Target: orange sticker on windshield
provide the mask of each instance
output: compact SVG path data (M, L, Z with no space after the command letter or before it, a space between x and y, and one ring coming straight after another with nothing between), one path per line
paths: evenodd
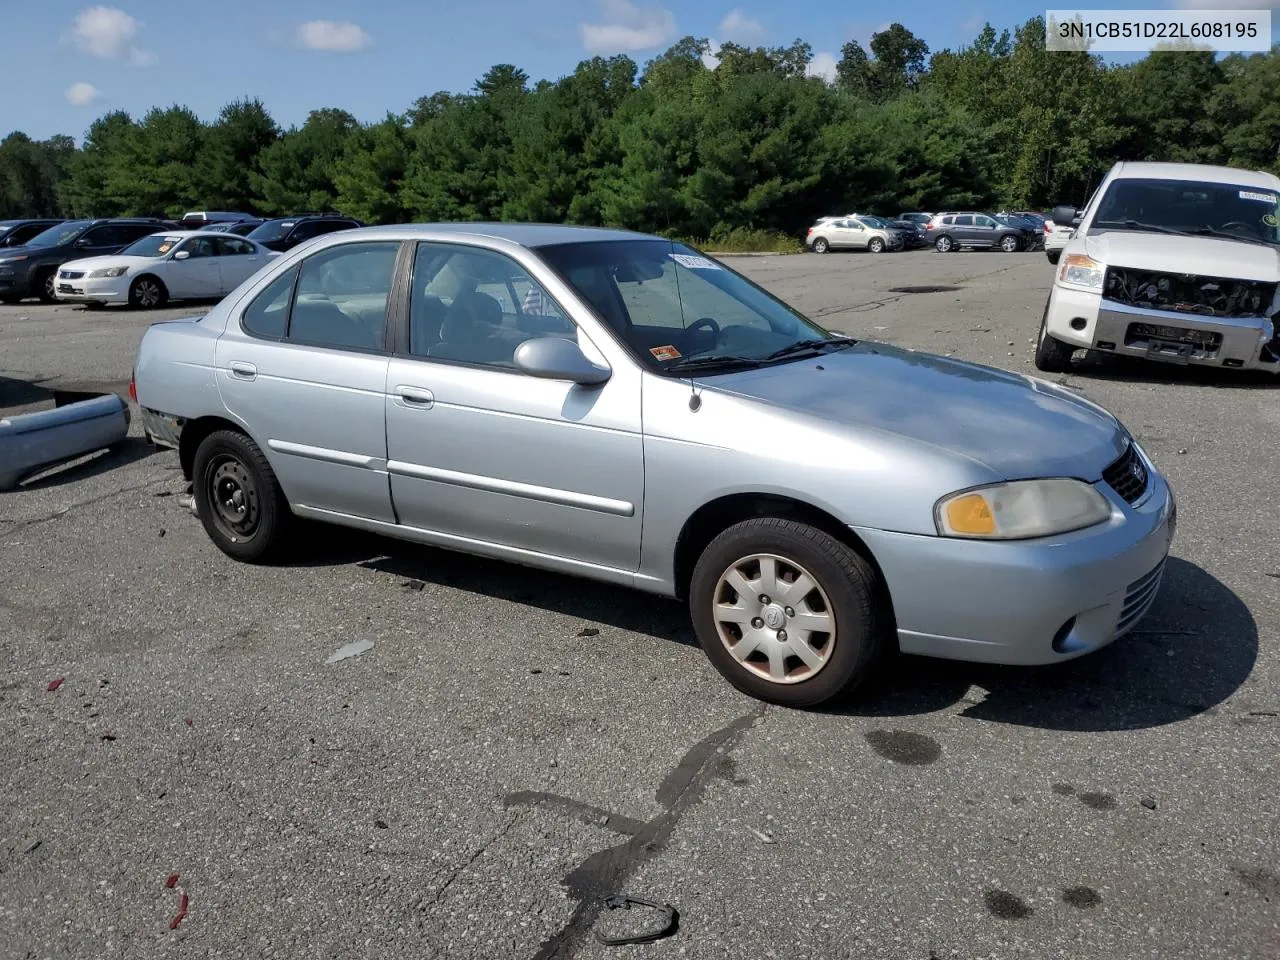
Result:
M652 348L650 350L651 355L657 360L662 361L679 358L681 354L673 345L665 345Z

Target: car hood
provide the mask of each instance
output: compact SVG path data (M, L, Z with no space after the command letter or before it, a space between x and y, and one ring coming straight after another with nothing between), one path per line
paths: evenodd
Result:
M813 359L773 365L710 380L704 385L847 428L882 431L945 450L980 464L1007 480L1062 475L1094 482L1123 451L1129 436L1113 415L1096 404L1048 382L976 364L878 343L862 342Z
M160 258L113 255L95 257L71 261L64 263L62 269L67 270L88 270L112 267L124 267L131 268L147 265L154 265Z
M1167 273L1199 275L1270 282L1280 281L1280 247L1208 237L1187 237L1154 233L1111 231L1082 238L1088 255L1107 265Z

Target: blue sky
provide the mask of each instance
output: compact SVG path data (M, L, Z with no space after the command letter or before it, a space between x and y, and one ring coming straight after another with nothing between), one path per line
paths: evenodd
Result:
M216 3L163 0L113 0L102 5L78 0L6 0L4 13L6 94L0 101L0 136L18 128L39 139L62 132L80 139L91 120L110 109L124 109L138 117L151 107L183 103L210 120L227 101L247 95L259 97L282 126L300 123L312 107L341 106L366 122L406 108L419 96L441 90L464 91L492 64L512 61L536 79L560 77L591 54L627 53L641 64L684 34L752 44L783 45L798 37L813 45L816 71L829 70L847 39L867 40L891 20L899 20L936 50L968 44L985 21L1009 28L1045 11L1045 0L903 0L894 4L856 0L539 0L225 0ZM1076 6L1092 9L1170 6L1280 7L1280 0L1094 0Z

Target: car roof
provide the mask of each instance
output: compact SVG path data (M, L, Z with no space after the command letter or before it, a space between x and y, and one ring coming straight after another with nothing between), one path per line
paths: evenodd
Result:
M1258 187L1280 191L1280 178L1265 172L1223 166L1147 161L1118 162L1113 170L1113 176L1117 178L1184 180L1216 182L1235 186Z
M524 247L534 247L565 243L647 239L660 240L667 238L615 228L531 223L474 222L452 222L360 227L358 231L362 236L383 236L400 239L447 239L464 237L504 240Z

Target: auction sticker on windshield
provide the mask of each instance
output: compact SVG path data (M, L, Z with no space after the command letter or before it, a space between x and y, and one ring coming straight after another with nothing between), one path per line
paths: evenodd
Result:
M699 269L718 270L722 268L705 257L685 254L677 254L673 253L669 255L674 261L687 268L694 269Z
M663 361L679 358L682 354L672 345L666 345L655 347L650 349L650 353L656 360Z
M1276 205L1277 199L1277 195L1241 190L1238 195L1240 199L1255 201Z

